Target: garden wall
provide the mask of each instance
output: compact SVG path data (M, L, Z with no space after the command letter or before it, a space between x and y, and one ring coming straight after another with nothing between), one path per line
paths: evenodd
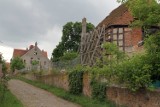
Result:
M59 88L61 88L68 91L69 89L68 75L65 73L58 73L60 74L48 75L39 76L37 75L25 75L25 78L32 80L33 80L36 81L34 80L40 81L46 84L55 86Z
M160 107L160 91L157 90L152 92L150 91L146 91L142 90L138 92L132 92L129 90L125 88L115 87L107 87L106 94L107 101L108 100L115 102L118 105L124 105L128 107ZM69 90L69 86L68 77L66 73L62 73L58 74L51 75L39 76L31 76L26 78L33 80L38 80L46 84L52 85L57 87L62 88L68 91ZM90 77L91 76L87 73L85 73L83 76L83 94L89 97L91 97Z

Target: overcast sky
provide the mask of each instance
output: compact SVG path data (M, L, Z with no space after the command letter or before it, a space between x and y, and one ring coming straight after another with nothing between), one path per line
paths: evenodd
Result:
M48 53L49 59L53 50L60 41L62 34L62 28L67 22L71 21L75 22L76 21L81 21L83 17L86 17L88 22L92 22L95 26L101 21L115 8L119 5L121 5L116 2L116 0L0 0L0 45L12 47L10 48L5 48L5 49L0 46L0 50L7 61L12 57L12 48L24 48L24 49L30 45L35 43L37 40L39 48L42 49L46 50Z

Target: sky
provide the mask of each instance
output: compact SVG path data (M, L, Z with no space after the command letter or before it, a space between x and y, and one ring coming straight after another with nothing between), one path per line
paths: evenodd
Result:
M35 42L38 42L38 46L42 51L42 49L48 52L48 57L50 58L53 50L56 46L61 41L63 24L64 25L68 22L72 21L73 22L77 22L75 21L81 22L82 18L86 17L87 18L87 22L91 22L92 23L96 26L114 9L120 5L115 1L117 0L0 0L0 53L2 53L5 60L9 61L12 56L14 47L15 48L25 49L30 46L29 45L33 44L34 46Z

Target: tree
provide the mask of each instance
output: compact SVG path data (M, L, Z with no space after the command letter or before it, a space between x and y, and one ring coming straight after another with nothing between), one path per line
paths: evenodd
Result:
M59 42L59 43L53 51L51 59L53 62L59 61L57 60L61 59L59 58L63 56L64 48L64 44L61 43L63 42Z
M62 35L63 34L61 39L61 43L60 41L59 43L53 51L52 56L52 61L58 61L60 58L61 57L65 54L63 53L72 52L77 52L79 47L80 43L82 28L82 24L81 22L77 22L73 23L74 22L70 22L66 23L63 27L63 31ZM87 32L88 32L94 29L94 25L90 23L87 23Z
M11 64L11 69L14 73L15 69L19 70L24 68L25 66L22 59L20 57L16 57L12 59Z
M2 69L3 73L5 73L7 69L5 61L3 58L3 57L0 53L0 64L2 64Z
M131 12L132 16L133 14L134 20L131 25L135 27L141 27L145 30L151 27L152 26L159 26L160 24L160 4L157 2L160 1L160 0L117 0L117 1L122 3L126 3L126 4Z

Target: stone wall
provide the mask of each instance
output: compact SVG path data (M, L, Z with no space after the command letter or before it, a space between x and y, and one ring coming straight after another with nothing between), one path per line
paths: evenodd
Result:
M83 76L83 94L86 96L91 97L91 88L90 83L91 79L90 81L90 75L87 73L86 72Z
M108 87L106 91L106 93L107 99L112 101L119 105L126 105L128 107L160 107L160 92L156 91L150 92L152 91L146 91L142 90L138 92L132 92L129 90L125 88L113 87Z
M118 105L124 105L128 107L160 107L160 91L156 90L157 91L148 91L142 90L138 92L132 92L128 89L127 88L113 87L107 87L106 94L107 101L108 100L115 102ZM34 80L38 80L46 84L52 85L66 90L67 92L69 89L68 75L65 73L59 73L61 74L48 75L42 76L38 76L26 77L29 79ZM87 73L86 72L83 76L83 94L86 96L91 97L91 96L90 75Z
M67 91L69 90L69 88L68 75L65 73L58 73L60 74L48 75L39 76L35 75L26 75L25 78L32 80L33 80L36 81L34 80L40 81L46 84L51 85L56 87L61 88Z

